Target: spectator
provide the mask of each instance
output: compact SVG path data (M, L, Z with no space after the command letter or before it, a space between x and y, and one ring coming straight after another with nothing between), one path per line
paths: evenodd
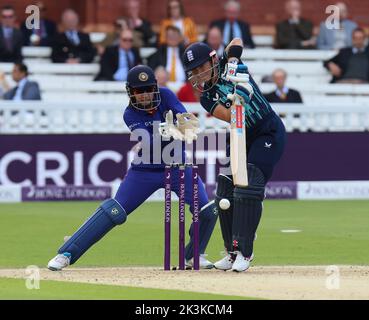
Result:
M167 87L167 85L169 81L169 75L165 68L162 66L160 66L155 69L155 76L159 87Z
M84 33L78 31L79 18L76 12L71 9L66 9L62 15L62 23L64 30L64 32L57 35L52 47L52 61L56 63L67 63L71 64L82 63L90 63L93 61L96 51L91 42L88 34Z
M2 98L4 93L10 89L8 82L7 83L6 78L5 73L4 73L0 71L0 98Z
M200 93L198 90L194 89L190 82L188 80L179 90L177 93L177 95L178 99L182 102L186 102L190 103L193 102L199 102L200 100Z
M282 49L312 49L315 45L315 41L313 37L313 23L301 17L301 6L300 1L296 0L288 0L285 5L286 11L289 17L288 19L277 24L276 29L276 47Z
M57 28L56 23L46 18L46 13L47 9L43 2L39 1L36 4L40 11L40 29L29 29L24 21L21 29L23 36L25 46L51 46L53 40L57 33Z
M4 94L3 98L6 100L18 101L25 100L41 100L41 96L39 87L37 82L32 81L28 80L28 69L26 65L22 63L15 63L13 68L12 75L13 80L17 83L17 86Z
M167 45L162 45L158 48L157 52L152 55L148 58L148 65L154 70L159 66L164 66L169 74L169 82L186 82L186 77L182 62L182 57L185 49L182 42L182 38L181 31L177 27L173 26L168 26L166 32Z
M328 29L325 22L321 22L319 34L317 40L317 47L322 50L341 49L345 47L352 47L352 32L358 27L356 23L348 19L348 12L346 4L342 2L340 2L335 5L339 8L340 18L340 25L339 29Z
M277 69L272 73L273 81L276 86L276 90L264 96L270 103L303 103L301 96L299 92L286 86L287 74L283 69Z
M97 47L97 52L100 57L104 54L106 48L110 46L119 46L120 40L120 35L123 30L129 29L128 24L125 18L120 17L115 20L113 27L114 25L114 29L112 32L106 33L106 37L101 41L97 43L95 43L96 49Z
M126 81L128 71L133 67L141 63L141 59L139 55L138 49L133 47L133 34L131 30L127 29L121 32L120 37L120 41L119 45L107 47L101 59L100 64L100 72L95 80L98 81Z
M10 6L3 6L1 10L1 16L0 39L0 62L17 62L22 61L22 51L21 53L23 42L22 35L21 31L16 28L16 17L14 8Z
M234 0L230 0L226 2L224 7L225 11L225 18L220 20L213 21L210 25L210 29L214 26L218 27L221 31L223 35L223 43L228 45L233 38L241 38L245 47L250 48L254 48L255 46L251 34L249 24L245 21L239 20L241 6L239 2Z
M364 30L360 28L353 30L352 39L353 46L351 47L341 49L337 55L328 61L324 62L324 66L329 70L333 77L331 83L367 83L369 80L369 47L365 48L366 40L366 34Z
M191 43L198 41L198 37L197 30L196 26L193 20L189 17L185 17L184 7L182 2L179 0L168 0L167 7L167 18L161 21L160 29L160 33L159 44L163 45L167 43L167 26L174 26L178 28L183 36L183 41L186 46Z
M217 57L222 57L224 52L225 46L223 42L223 38L221 30L218 27L214 26L209 29L206 38L204 42L208 44L211 48L217 52Z
M157 35L153 32L151 24L149 21L142 18L140 18L140 0L129 0L127 3L128 16L126 20L127 20L128 26L133 31L134 39L134 46L138 48L143 47L156 47Z

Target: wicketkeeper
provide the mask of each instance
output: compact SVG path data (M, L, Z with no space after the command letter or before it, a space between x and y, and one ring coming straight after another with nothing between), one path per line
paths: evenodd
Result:
M164 187L165 177L165 167L166 163L162 151L174 139L189 142L196 139L199 127L198 120L193 115L189 114L173 93L168 88L159 88L152 69L141 65L133 68L129 71L127 79L127 90L130 100L129 104L124 113L124 120L130 131L142 130L138 135L143 137L138 146L136 156L131 165L114 198L104 201L88 219L60 248L57 255L47 264L50 270L57 271L75 263L87 250L113 228L126 222L129 215L157 190ZM214 200L210 203L201 178L198 178L198 191L200 210L199 216L200 226L199 244L200 258L200 268L212 268L213 264L205 258L205 251L217 220L217 212ZM185 201L190 207L191 214L193 212L192 203L192 171L191 167L186 167L185 178ZM185 249L186 266L193 266L193 231L192 224L189 231L190 239ZM155 135L159 135L160 126L160 134L166 137L168 141L161 141L161 147L159 161L155 163L155 147L153 143ZM178 167L172 173L172 189L178 196L179 192ZM149 153L148 161L141 161L144 150ZM183 145L179 156L184 164L185 156ZM162 123L154 131L155 123Z

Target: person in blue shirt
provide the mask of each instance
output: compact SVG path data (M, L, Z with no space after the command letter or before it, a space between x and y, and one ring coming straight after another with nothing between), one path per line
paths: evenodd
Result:
M189 115L184 107L170 90L166 88L159 88L152 69L146 66L140 65L129 70L127 81L127 90L130 100L129 104L124 113L124 121L133 134L140 138L135 157L114 198L104 201L93 214L60 248L56 257L49 261L48 268L53 271L58 271L74 263L94 244L113 228L126 222L128 216L143 203L157 190L164 187L165 181L165 165L174 158L166 159L165 150L174 143L173 151L179 150L178 160L184 160L183 140L191 140L196 139L196 120ZM200 254L200 268L212 268L213 264L205 258L205 250L210 238L217 220L217 212L214 200L210 203L202 181L199 177L199 204L201 209L199 214L200 230L199 248ZM190 209L192 213L192 168L188 166L185 173L185 202L190 205ZM186 266L193 266L193 248L192 227L189 228L190 239L185 250ZM179 167L172 170L172 189L178 196L179 192ZM179 121L175 124L172 119L174 113ZM162 142L161 135L171 138ZM157 145L158 141L160 143L159 154ZM173 138L180 140L174 142Z
M247 66L242 63L241 58L243 50L243 44L241 38L234 38L227 47L222 57L218 58L215 51L205 44L199 42L188 46L183 56L185 70L192 85L201 92L200 102L203 108L217 118L226 122L231 123L231 107L237 94L244 109L245 117L247 161L244 165L248 172L248 187L234 185L233 176L220 174L217 180L216 203L218 208L220 224L225 247L228 254L222 259L214 264L215 268L223 270L232 270L238 272L245 271L250 267L250 263L253 259L253 244L261 217L266 183L270 180L275 166L283 154L285 143L285 129L282 121L262 94L258 86L249 73Z

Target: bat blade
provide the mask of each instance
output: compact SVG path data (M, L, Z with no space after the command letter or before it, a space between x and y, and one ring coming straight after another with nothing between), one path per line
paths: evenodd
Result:
M245 112L244 108L237 97L231 107L231 117L230 140L230 158L231 168L233 179L234 186L247 187L248 185L247 160L246 139Z

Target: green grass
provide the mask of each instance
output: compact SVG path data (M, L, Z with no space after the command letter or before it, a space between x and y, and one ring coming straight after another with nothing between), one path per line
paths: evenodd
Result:
M369 265L368 245L369 241L369 201L266 201L263 215L254 249L256 258L253 265ZM23 268L33 264L44 268L50 258L54 256L65 235L71 235L97 207L98 203L55 203L44 203L0 204L0 241L1 245L0 268ZM105 238L89 250L74 266L78 267L105 266L163 266L163 203L146 203L129 216L125 224L112 230ZM89 285L43 281L43 290L35 291L24 290L24 280L8 280L0 279L0 299L9 298L29 299L76 298L94 299L105 298L135 298L144 299L154 297L182 299L190 298L197 299L197 294L178 292L174 295L170 291L108 286ZM221 234L218 223L208 247L209 260L216 261L221 257L220 253L223 249ZM173 210L173 220L172 257L177 257L177 210ZM280 229L300 229L301 233L281 233ZM209 295L205 295L200 298L215 298ZM187 222L191 219L187 213Z
M367 248L369 241L369 201L319 201L315 202L303 201L266 201L263 216L258 232L258 239L255 244L255 265L285 265L348 264L369 265L369 254ZM98 203L40 203L0 204L0 239L1 243L0 268L17 267L25 267L29 265L45 266L50 258L54 256L65 235L71 235L95 209ZM112 230L107 236L88 251L77 263L75 267L98 266L128 266L132 265L153 266L161 266L163 259L163 203L150 203L142 206L130 216L125 224ZM217 260L223 248L218 222L207 251L211 260ZM173 257L177 257L177 220L174 214L172 227L173 233L172 249ZM302 229L301 233L288 234L279 232L283 229ZM187 222L191 219L187 215Z
M29 300L38 299L48 299L57 300L61 299L68 300L175 300L239 300L245 298L234 296L228 296L212 294L205 294L194 292L190 292L170 290L151 289L130 287L89 284L52 281L41 281L39 290L34 289L30 290L26 288L24 279L8 279L0 278L0 300L25 299Z

